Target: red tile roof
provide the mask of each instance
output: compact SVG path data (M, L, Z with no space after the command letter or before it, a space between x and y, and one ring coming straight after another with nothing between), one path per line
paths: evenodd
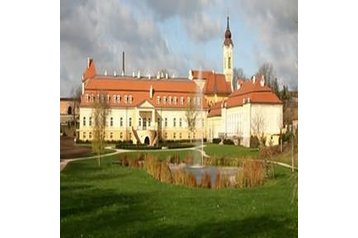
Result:
M255 77L257 78L254 83L253 80L240 81L240 87L229 96L227 100L227 106L228 108L236 106L240 106L248 102L254 103L273 104L282 104L282 103L275 93L273 93L269 87L265 85L261 85L261 77Z
M221 116L221 112L222 104L224 102L218 102L214 104L208 111L208 117L210 117Z
M93 59L89 59L88 66L83 74L82 80L85 81L86 79L93 78L96 76L96 70L95 65Z
M112 76L96 76L95 78L87 80L85 84L85 93L82 95L81 106L91 106L91 101L85 98L92 95L96 96L98 92L104 92L110 96L110 106L114 108L117 107L136 107L146 100L157 108L187 108L187 97L196 97L199 89L195 82L187 79L163 79L159 80L155 79L151 80L147 79L141 79L125 76L114 77ZM125 103L124 99L125 95L131 95L133 99L132 103ZM119 103L115 102L113 98L119 94L121 98ZM207 102L202 96L201 101L204 101L203 108L207 109ZM153 95L150 99L150 88L153 87ZM181 105L181 97L184 97L184 103ZM157 100L157 96L160 96L160 104ZM168 98L165 104L164 102L164 97ZM169 102L169 97L173 98L170 104ZM173 101L176 96L176 103Z
M193 80L197 79L201 79L206 80L204 88L204 93L208 95L213 94L226 95L228 96L231 92L231 86L230 82L227 82L224 74L220 74L216 73L213 71L203 71L191 70L192 74Z

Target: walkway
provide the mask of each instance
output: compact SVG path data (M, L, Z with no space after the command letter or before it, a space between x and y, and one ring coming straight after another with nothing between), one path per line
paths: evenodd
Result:
M206 153L202 148L206 147L206 145L199 145L194 147L188 148L168 149L157 150L159 149L153 150L139 150L141 151L135 150L134 150L114 149L117 151L103 155L102 154L102 158L122 153L127 152L149 152L158 151L156 152L163 151L174 151L191 150L195 150L201 153L203 157L211 157L206 154ZM97 156L92 156L88 157L84 157L68 159L63 159L60 163L60 171L61 171L66 167L69 162L76 161L84 160L93 159L97 158ZM292 169L292 166L288 164L280 162L269 160L267 160L268 162L288 168ZM294 167L295 170L298 170L298 168ZM109 148L112 149L114 148Z
M102 155L102 158L118 154L126 152L150 152L157 151L155 152L164 151L175 151L190 150L194 150L198 151L203 154L204 157L209 157L205 152L205 151L201 149L202 145L199 145L194 147L188 148L169 149L165 149L159 150L158 149L152 150L130 150L118 149L114 149L117 151L110 153ZM64 159L60 161L60 171L62 171L67 165L69 163L73 161L87 160L91 159L95 159L97 158L96 154L95 156L86 157L82 157L69 159ZM113 149L115 148L106 148L109 149ZM204 148L207 145L203 145Z

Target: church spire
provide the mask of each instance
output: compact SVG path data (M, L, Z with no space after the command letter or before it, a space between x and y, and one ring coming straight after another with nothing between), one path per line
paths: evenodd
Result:
M224 45L229 46L230 44L233 45L233 43L231 39L231 33L229 25L229 16L227 16L227 27L225 32L225 36Z

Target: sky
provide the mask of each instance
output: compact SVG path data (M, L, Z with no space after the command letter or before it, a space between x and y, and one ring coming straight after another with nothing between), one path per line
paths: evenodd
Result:
M142 75L155 75L160 70L165 69L169 71L170 76L179 77L187 77L190 69L215 70L215 72L223 72L222 58L224 35L226 28L226 17L230 16L230 28L234 45L234 67L242 69L245 75L249 77L256 73L262 64L268 62L272 63L280 85L288 85L290 89L297 89L298 81L298 37L298 11L297 0L196 0L109 0L105 1L83 0L60 0L60 92L61 98L71 96L76 88L80 87L82 74L86 67L88 57L93 58L97 69L97 73L102 74L106 71L110 74L122 72L122 52L125 51L126 74L131 75L140 71Z

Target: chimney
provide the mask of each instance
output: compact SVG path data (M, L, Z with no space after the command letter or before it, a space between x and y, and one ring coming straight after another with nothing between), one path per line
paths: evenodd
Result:
M255 74L252 78L253 83L255 84L256 79Z
M104 73L105 76L107 76L107 70L105 70Z
M93 59L89 57L87 59L87 68L89 68L92 63Z
M166 79L168 79L168 73L166 73L165 76Z
M116 78L117 74L116 71L114 71L114 75Z
M157 79L160 79L160 72L158 71L157 75Z
M149 93L151 100L153 96L153 88L151 84L150 88Z
M125 73L125 53L123 50L122 55L122 75L126 74Z
M133 72L132 75L133 79L135 76L135 72Z
M139 70L137 76L139 79L141 77L140 72Z

